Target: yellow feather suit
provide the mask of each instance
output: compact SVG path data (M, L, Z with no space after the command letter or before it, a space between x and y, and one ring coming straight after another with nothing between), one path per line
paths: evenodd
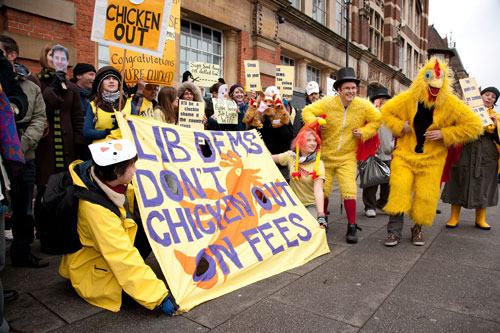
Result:
M432 59L422 69L408 91L401 93L389 101L381 108L382 118L385 124L397 138L391 166L390 191L388 202L384 210L392 215L410 212L411 219L417 224L424 226L430 226L433 222L440 193L440 181L447 154L448 147L476 139L483 132L481 120L460 100L452 94L450 86L451 82L446 64L440 63L444 78L444 82L436 98L432 100L429 93L428 79L436 66L437 59ZM432 122L426 131L441 130L443 139L434 141L425 140L422 153L416 153L415 148L417 144L416 130L414 126L414 119L420 102L428 108L434 108L432 115ZM409 122L411 130L402 135L405 120Z
M302 112L302 116L305 124L315 121L318 116L326 113L327 128L321 132L322 142L322 156L325 166L325 181L323 189L325 197L329 196L332 189L334 177L336 175L342 197L349 199L355 199L357 191L356 180L355 182L357 167L356 155L358 140L353 136L352 129L360 129L362 136L362 140L365 141L376 134L381 125L381 117L380 113L368 100L357 97L354 98L347 109L345 109L338 95L333 97L325 97L305 107Z

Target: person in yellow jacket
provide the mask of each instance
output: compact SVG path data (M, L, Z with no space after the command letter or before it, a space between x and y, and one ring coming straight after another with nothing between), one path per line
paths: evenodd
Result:
M301 113L305 124L315 121L318 116L326 114L326 127L321 130L322 148L322 156L325 166L325 181L323 189L325 198L328 198L332 189L334 176L336 176L346 211L348 223L346 238L347 243L357 243L357 229L361 229L356 225L356 197L357 193L356 174L357 166L356 153L359 140L365 141L376 134L381 125L381 114L368 100L357 97L357 89L360 81L356 78L354 68L346 67L339 70L338 77L333 87L338 91L338 96L325 97L305 107ZM329 206L326 199L325 209Z
M387 227L388 234L384 242L387 247L397 245L401 237L405 213L410 212L410 217L415 223L411 233L412 244L418 246L425 245L421 226L432 226L440 193L441 179L449 147L458 145L476 139L482 132L482 123L472 110L454 95L451 88L451 71L444 62L432 57L420 71L408 90L399 94L384 105L381 110L384 123L397 138L391 165L390 190L388 202L383 209L390 215Z
M489 116L493 124L487 126L483 135L476 140L468 143L461 149L459 160L451 167L451 177L450 181L446 183L441 198L443 202L451 204L451 216L445 227L452 228L458 227L460 211L462 207L469 209L475 209L476 215L475 222L475 226L483 230L490 230L491 226L486 221L486 208L498 205L498 183L499 159L500 155L499 151L500 137L497 124L500 115L492 109L500 96L499 90L494 87L487 87L481 91L481 95L484 106L488 109Z
M94 99L90 104L92 112L86 112L84 121L83 134L85 138L90 139L94 143L115 138L121 138L121 133L117 132L118 126L115 117L115 111L120 111L125 115L137 115L136 109L131 100L127 100L123 92L121 95L121 104L120 101L120 89L122 77L119 71L111 66L105 66L98 71L92 86L92 92Z
M173 297L167 289L163 281L158 279L153 271L144 261L134 243L138 226L131 217L133 202L133 189L129 185L136 170L137 152L132 142L125 139L108 141L89 145L93 160L85 162L76 160L69 167L74 185L93 191L110 200L119 209L120 217L109 209L97 203L79 199L77 228L82 248L76 252L63 255L59 270L62 276L71 280L72 285L80 296L90 304L115 312L119 311L122 303L122 290L140 304L151 310L160 308L170 316L180 310Z

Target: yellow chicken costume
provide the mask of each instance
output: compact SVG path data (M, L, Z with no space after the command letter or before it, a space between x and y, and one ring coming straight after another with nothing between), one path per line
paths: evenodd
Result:
M445 63L433 58L422 68L409 89L390 100L381 108L382 118L385 124L397 138L391 166L390 191L388 202L384 209L388 213L392 215L400 215L409 212L420 233L420 226L432 226L440 193L440 182L447 154L448 147L476 139L483 131L481 120L463 102L453 95L451 88L451 71ZM404 131L406 121L410 125L408 130ZM423 245L423 237L421 243L416 245Z

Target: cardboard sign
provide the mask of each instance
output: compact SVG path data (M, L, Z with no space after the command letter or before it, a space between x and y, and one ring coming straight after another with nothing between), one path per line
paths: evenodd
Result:
M158 57L163 55L164 46L169 23L170 13L172 5L172 0L137 0L133 1L127 0L96 0L92 30L91 40L105 45L121 47L132 51L139 52Z
M124 52L122 48L111 46L109 47L110 59L110 65L122 72L126 82L132 85L136 83L142 76L147 83L167 86L172 86L175 72L175 33L180 31L180 0L174 0L172 4L172 9L170 15L170 22L163 54L161 58L132 51L127 51L124 62L123 56Z
M204 104L199 102L183 100L179 100L179 121L178 125L184 127L199 130L204 130L203 120L204 112Z
M259 63L256 59L255 61L246 60L244 61L245 77L245 89L246 91L250 91L252 90L258 92L262 90L260 78L260 74Z
M327 96L335 96L339 93L334 89L334 86L335 80L331 79L332 78L327 78Z
M218 82L218 78L220 77L220 66L217 64L198 62L189 62L189 70L195 79L194 82L196 85L204 87L211 87L214 83Z
M129 115L126 120L118 112L117 119L123 137L133 141L138 152L137 169L133 183L143 225L155 256L166 278L171 292L182 309L188 311L197 305L263 279L299 266L319 256L329 252L325 231L301 203L283 177L256 131L198 131ZM212 153L208 156L198 143L200 138L204 139Z
M278 89L283 99L284 97L287 101L291 101L293 99L294 77L294 66L285 66L278 65L276 68L276 72L275 85Z
M484 105L475 78L467 78L463 79L460 79L459 82L463 92L464 99L468 104L468 105L481 120L484 126L488 126L493 124L493 123L489 116L487 109Z
M212 98L214 113L216 116L218 124L238 124L238 113L237 111L238 107L235 101L226 99Z

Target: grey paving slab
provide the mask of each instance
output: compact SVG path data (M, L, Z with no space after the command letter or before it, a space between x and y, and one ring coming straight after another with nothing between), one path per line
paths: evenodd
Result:
M265 300L254 305L238 316L231 319L214 329L213 332L356 332L357 328L310 312L300 305L297 307L286 305L275 300Z
M367 268L354 260L349 264L343 261L334 258L270 297L288 305L298 307L298 310L305 309L316 314L346 323L353 326L361 327L371 316L403 278L403 274L391 272L374 267Z
M500 332L500 324L492 321L483 320L475 317L437 308L431 306L400 299L389 298L378 310L363 327L360 331L361 333L370 332Z
M6 304L4 311L4 316L10 326L18 330L34 332L44 332L61 327L66 324L64 321L33 297L28 294L21 294L18 299Z
M465 265L490 269L500 270L500 251L493 251L490 249L500 249L500 238L495 239L483 237L472 238L460 236L452 232L448 232L439 236L439 242L434 242L425 254L423 258L435 260L446 261L452 259L454 263L461 265ZM477 232L482 232L482 230L477 230Z
M182 315L208 328L213 328L244 311L256 303L283 288L299 278L297 275L291 274L285 272L260 281L200 305Z
M295 268L286 272L288 272L292 274L296 274L301 276L306 274L313 270L322 265L326 262L337 256L347 250L350 247L339 245L335 245L329 244L330 253L321 256L316 258L301 266Z
M498 271L458 264L454 262L429 259L420 259L393 293L395 297L420 303L493 321L500 322L500 272Z
M118 313L106 311L100 313L69 325L65 326L53 331L54 332L88 333L92 332L166 332L206 332L208 329L182 316L170 317L164 314L160 311L151 311L139 306L121 309Z
M71 323L96 314L105 310L101 308L91 305L83 300L76 292L68 280L54 284L49 288L43 288L30 293L40 302L68 323Z

